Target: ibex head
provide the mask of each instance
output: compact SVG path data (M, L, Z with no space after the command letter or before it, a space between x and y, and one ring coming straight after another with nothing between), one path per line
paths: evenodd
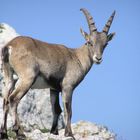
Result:
M113 19L115 15L115 11L114 11L105 25L105 26L102 31L103 32L98 32L93 19L89 12L85 9L80 9L84 14L86 17L88 24L90 32L90 34L88 34L84 31L81 28L81 32L87 42L89 48L92 55L93 62L97 64L100 64L102 61L102 55L105 48L110 40L112 40L112 39L115 34L116 33L112 33L108 34L110 27L112 23Z

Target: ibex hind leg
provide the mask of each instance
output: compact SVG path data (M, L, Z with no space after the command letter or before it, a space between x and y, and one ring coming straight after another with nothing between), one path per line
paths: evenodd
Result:
M0 130L0 139L6 139L8 138L7 131L7 118L9 111L9 106L8 97L14 88L15 83L13 79L13 70L12 72L8 64L6 63L4 63L3 66L3 71L4 83L6 84L4 84L2 89L3 99L4 97L3 102L3 118Z
M0 134L0 139L8 139L7 130L7 116L9 111L9 107L5 99L3 101L3 121L1 125Z
M53 116L53 122L51 130L50 134L51 133L55 135L58 135L58 121L59 115L60 115L62 111L59 103L59 91L54 90L50 89L50 99L52 108Z
M19 103L22 98L27 92L30 88L32 84L33 83L36 76L36 74L33 74L33 70L32 72L31 70L32 73L28 73L24 73L24 77L23 75L20 75L18 80L15 86L15 88L11 94L10 95L8 99L9 103L10 103L10 107L13 120L14 126L13 124L13 129L15 132L17 136L18 140L26 139L25 138L25 136L22 129L20 125L19 119L17 113L17 108Z
M9 111L9 104L8 99L3 99L3 119L0 130L0 140L3 139L8 139L7 130L7 119Z

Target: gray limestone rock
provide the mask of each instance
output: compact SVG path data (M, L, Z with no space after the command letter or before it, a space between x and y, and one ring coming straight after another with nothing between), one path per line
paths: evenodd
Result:
M20 119L22 122L22 124L25 128L25 135L27 136L27 140L74 140L70 137L64 137L64 129L61 129L59 130L59 134L58 136L50 134L48 131L50 129L52 122L52 117L50 104L49 99L49 90L45 89L46 90L36 90L31 91L24 97L19 106L18 110L20 118ZM80 121L72 125L72 128L74 136L76 139L77 140L114 140L116 139L116 135L114 133L109 131L106 127L89 122L85 121ZM2 117L2 99L0 96L0 123L1 125ZM10 115L8 118L8 127L11 127L12 125L12 121ZM62 115L59 122L60 129L63 127L63 120ZM11 140L15 140L12 138L8 139Z
M50 102L50 96L49 89L44 89L42 90L30 90L23 98L20 103L18 107L18 111L20 122L21 120L21 125L23 126L25 131L31 131L35 129L38 129L44 131L48 131L51 129L52 123L53 118L52 113ZM59 129L64 128L63 116L61 115L60 114L58 126ZM3 114L2 107L3 100L0 96L0 125L1 123ZM10 115L8 117L8 127L11 127L12 125L12 119Z
M78 123L72 124L72 128L74 136L76 139L77 140L115 140L116 138L115 134L111 132L105 127L89 122L85 121L79 121ZM73 138L69 137L64 137L64 129L63 129L59 131L59 135L58 136L47 133L43 133L39 130L35 129L37 130L35 130L30 133L26 133L26 135L30 138L34 140L40 140L38 139L45 140L73 140Z
M42 129L50 130L51 128L53 118L52 113L50 102L50 93L49 89L38 89L40 90L34 89L36 90L30 90L27 94L21 101L18 108L19 117L22 124L26 129L26 130L39 129L44 130ZM64 127L64 124L62 115L60 115L59 120L59 129Z

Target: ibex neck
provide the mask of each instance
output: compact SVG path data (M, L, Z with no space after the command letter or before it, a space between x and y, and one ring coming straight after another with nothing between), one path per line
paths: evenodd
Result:
M84 45L83 46L77 49L76 50L76 55L80 62L83 68L82 68L85 74L88 72L93 64L92 55L91 57L90 51L88 47L89 46Z

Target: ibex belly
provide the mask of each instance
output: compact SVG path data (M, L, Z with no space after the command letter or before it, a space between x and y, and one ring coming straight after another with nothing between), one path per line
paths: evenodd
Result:
M38 76L34 83L31 87L31 89L38 89L51 88L51 87L47 82L42 76Z
M42 76L38 76L35 81L31 87L31 89L39 89L52 88L48 83ZM19 79L18 78L18 77L15 73L13 76L14 81L15 80Z

